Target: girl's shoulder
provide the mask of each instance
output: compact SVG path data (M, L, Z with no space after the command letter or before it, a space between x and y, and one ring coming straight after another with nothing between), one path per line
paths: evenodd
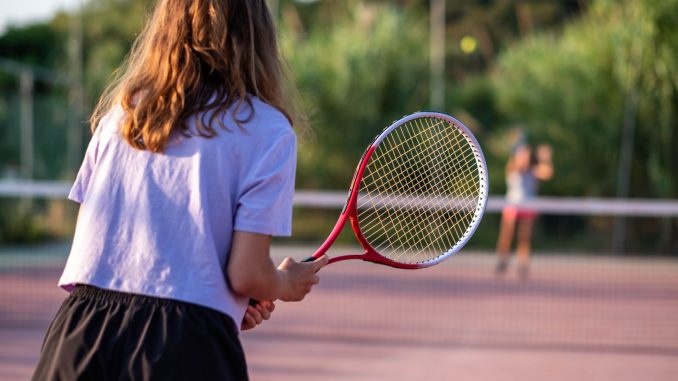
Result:
M258 98L259 97L251 96L251 105L253 109L253 118L259 122L265 122L265 124L275 128L291 129L291 125L288 119L281 111Z
M95 135L100 135L104 134L108 135L117 134L119 131L120 122L125 115L125 111L123 109L121 105L113 105L109 110L100 120L94 131Z
M235 128L247 134L251 134L258 135L260 138L276 140L282 136L294 135L294 131L290 122L284 114L279 110L256 97L252 96L249 102L243 104L235 115L230 115L231 120L226 122L227 125L235 119L240 121L240 128Z

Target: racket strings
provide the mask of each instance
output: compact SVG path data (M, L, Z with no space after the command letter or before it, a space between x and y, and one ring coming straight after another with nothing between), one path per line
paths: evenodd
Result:
M404 192L395 197L394 201L405 203L413 201L411 200L404 200L404 198L410 198L414 197L410 193L414 193L415 189L410 186L409 185L415 182L420 182L423 177L428 177L425 175L430 175L430 173L419 172L421 173L413 179L411 177L407 180L413 180L404 183L404 188L402 189ZM426 200L427 202L423 203L419 202L418 205L419 205L418 209L425 208L433 208L431 202L435 199L430 198ZM375 183L379 182L383 183L379 185L385 184L389 181L398 181L399 179L390 178L385 181L383 177L375 179ZM371 212L377 212L377 209L372 209ZM373 201L375 197L371 197L373 198L368 201ZM441 199L439 199L437 203L438 204L440 203ZM389 175L393 173L390 171Z
M412 248L416 248L418 242L420 247L426 247L437 246L436 251L440 253L445 251L440 245L447 245L452 246L446 236L439 231L435 226L442 224L442 229L453 229L460 235L457 225L462 221L458 221L451 226L446 226L446 220L441 221L440 214L437 218L426 220L422 218L427 216L420 211L434 208L439 209L440 207L439 202L433 201L441 198L434 196L424 202L419 202L419 207L413 212L397 211L394 213L389 213L391 218L398 221L410 219L422 229L413 234L398 234L395 240L400 242L400 254L393 259L401 261L411 261L418 257L423 251L412 251ZM383 244L379 245L379 249L384 252L384 244L393 246L393 240L386 240ZM409 257L406 259L402 258L405 256Z
M408 216L403 216L409 212L396 209L393 211L387 208L386 212L391 221L400 221L410 219L415 219L417 223L427 223L427 221L421 218L420 212L422 209L431 208L431 199L426 199L425 202L419 202L419 206L416 206L417 212ZM415 172L415 176L414 180L408 173L408 181L401 184L405 184L404 192L398 195L395 199L396 202L400 202L405 204L418 205L412 202L417 200L408 200L413 197L407 193L415 193L410 185L414 183L418 183L422 181L422 177L428 177L430 171L423 171L421 172ZM395 240L406 244L409 246L413 246L410 241L415 240L421 240L427 237L420 234L406 236L405 240L401 236L400 231L396 230L396 235ZM385 181L397 181L400 179L394 179L390 176L394 174L392 166L391 171L387 173L387 180L382 177L378 178L374 181L382 184L378 185L383 185ZM383 165L391 165L397 158L393 158L393 151L389 150L386 156L390 161ZM376 247L377 250L383 250L384 246L393 244L387 237L386 241ZM368 235L381 226L376 224L371 229L367 230ZM372 209L367 212L373 215L378 210ZM410 147L405 153L412 151ZM384 221L380 221L382 227ZM405 140L403 146L407 144ZM363 213L363 218L367 215ZM421 155L420 151L418 154Z
M459 130L444 120L427 117L413 120L396 128L385 137L373 154L366 168L361 182L358 203L358 220L364 237L379 252L386 257L402 263L414 263L427 261L443 255L454 247L466 233L472 222L480 193L478 177L479 165L473 146Z
M446 200L437 194L433 194L431 197L424 198L424 203L420 202L414 213L408 213L397 210L391 216L393 221L400 221L410 219L419 224L425 224L426 229L422 229L414 234L410 234L404 241L398 233L395 241L401 241L405 247L410 248L416 247L416 242L422 242L426 243L422 247L436 246L436 239L431 239L437 232L436 226L442 224L444 229L449 227L444 225L446 221L442 220L440 215L433 219L426 220L421 212L427 209L439 209L448 205L439 205ZM435 176L431 177L436 172L440 172L440 168L432 167L434 168L419 172L421 176L417 176L413 181L418 184L422 176L432 178L437 184L441 181ZM402 261L404 256L409 256L408 262L414 257L422 253L421 250L413 253L409 253L410 250L403 250L394 259ZM385 246L392 243L387 241L375 247L378 250L384 250ZM413 192L412 187L408 186L403 190L406 192ZM445 235L439 235L437 240L445 241ZM444 244L450 244L450 242L441 242ZM414 182L408 182L404 184L411 184ZM442 247L438 246L438 252ZM410 214L404 216L403 213ZM439 152L435 149L433 152ZM428 137L432 139L436 137Z
M408 253L409 250L401 250L401 254L395 257L399 261L403 261L403 257L407 257L407 263L416 260L421 254L425 253L424 248L431 247L435 247L437 251L432 251L430 255L435 255L435 252L442 253L446 251L442 245L447 245L452 246L445 234L439 234L441 230L453 229L459 236L461 233L457 227L461 221L458 221L451 226L447 224L453 220L447 220L443 219L441 214L437 214L436 218L425 221L427 229L420 231L426 235L419 234L413 235L411 241L417 239L424 242L424 245L420 245L421 249L412 253ZM437 174L441 173L441 168L435 165L431 171L426 171L438 186L436 189L443 189L439 185L441 181ZM433 147L434 159L434 163L440 163L440 152L439 147ZM430 129L422 129L429 133L429 139L432 141L438 141L436 136L430 136ZM462 149L458 145L459 140L454 140L453 149ZM404 243L412 247L416 247L415 242L408 241ZM440 195L434 192L434 199L443 199ZM442 173L449 173L450 168L443 168ZM418 127L421 128L420 121ZM444 140L438 140L444 143ZM428 202L426 206L430 205Z

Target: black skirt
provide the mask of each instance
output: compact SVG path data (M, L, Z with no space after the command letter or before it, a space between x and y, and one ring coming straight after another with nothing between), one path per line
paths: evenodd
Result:
M78 286L66 299L52 322L44 340L39 361L33 376L34 381L61 380L164 380L248 380L244 353L233 320L225 314L209 308L179 301L111 291L88 286Z

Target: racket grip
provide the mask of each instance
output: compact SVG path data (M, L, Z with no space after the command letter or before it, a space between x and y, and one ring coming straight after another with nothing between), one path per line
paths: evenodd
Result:
M317 258L313 256L309 256L311 257L306 258L300 262L306 263L309 262L312 262L317 259Z

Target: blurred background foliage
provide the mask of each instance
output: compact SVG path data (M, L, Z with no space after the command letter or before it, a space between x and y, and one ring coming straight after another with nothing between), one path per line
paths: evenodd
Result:
M532 143L549 143L554 147L556 177L541 188L544 195L567 196L678 198L678 131L678 0L485 1L446 2L445 89L445 112L456 116L474 130L485 150L491 172L492 194L504 193L503 167L514 143L523 135ZM383 128L402 115L429 108L429 1L389 0L302 1L279 0L274 3L283 51L313 131L301 138L297 187L301 189L345 189L364 147ZM85 0L81 15L62 13L45 22L8 28L0 38L0 57L68 73L70 64L68 52L72 17L81 16L83 35L83 71L86 114L125 56L153 2L149 0ZM69 122L67 89L37 81L35 91L36 179L71 179L77 169L68 163L66 133ZM19 160L18 79L0 72L0 177L16 177ZM678 223L673 219L635 222L631 240L639 250L666 252L678 248ZM571 217L545 218L546 239L563 246L576 241L580 231L608 232L610 222ZM628 192L620 180L620 154L625 130L631 137ZM12 201L2 200L0 233L18 219ZM490 217L482 244L488 248L494 243L495 220ZM83 146L87 143L88 127L82 120ZM313 221L313 212L298 213ZM658 234L664 238L647 242Z

